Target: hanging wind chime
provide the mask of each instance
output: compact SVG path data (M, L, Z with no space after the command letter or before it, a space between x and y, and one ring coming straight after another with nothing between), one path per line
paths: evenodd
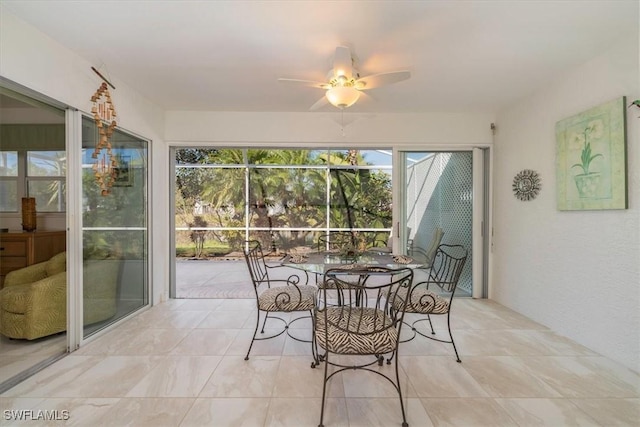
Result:
M116 112L112 102L106 80L94 68L93 70L105 80L91 98L93 105L91 111L98 130L99 136L92 157L95 161L92 167L97 184L100 188L102 196L107 196L110 192L117 175L117 159L112 153L112 148L110 139L116 126Z

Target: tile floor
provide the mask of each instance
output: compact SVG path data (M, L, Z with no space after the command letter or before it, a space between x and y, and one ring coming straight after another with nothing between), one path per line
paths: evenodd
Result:
M17 373L24 371L45 361L65 353L67 348L66 341L66 333L62 333L31 341L23 340L13 340L0 335L0 384L11 379Z
M0 395L1 426L236 426L317 426L319 420L323 367L311 369L310 347L285 336L255 343L249 362L243 360L255 323L254 301L239 299L174 300L155 306ZM420 338L401 345L400 364L410 427L429 426L640 426L640 375L593 352L504 307L487 300L456 299L453 308L453 330L463 363L456 363L450 346ZM325 426L401 426L400 409L391 385L373 374L358 371L341 374L332 379L325 420ZM15 421L16 414L35 416L46 414L70 419L63 421ZM310 337L310 320L296 321L292 334Z

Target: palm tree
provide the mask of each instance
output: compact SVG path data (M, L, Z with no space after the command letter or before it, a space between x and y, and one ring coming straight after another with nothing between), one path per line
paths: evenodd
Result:
M248 164L263 166L249 168L249 196L245 196L245 151L240 149L221 149L202 157L201 161L211 164L228 165L224 167L191 170L188 174L183 171L183 177L190 176L190 182L183 179L182 184L193 183L187 191L181 191L185 210L194 204L197 196L212 209L201 213L209 223L224 227L243 226L247 200L251 226L269 228L269 233L260 239L265 247L275 245L304 245L311 231L277 230L281 228L326 228L326 215L327 169L308 168L309 165L323 165L356 166L348 169L331 168L332 184L331 191L333 226L347 224L352 228L375 225L388 228L390 222L390 179L387 174L356 168L366 163L358 150L339 152L300 150L275 150L251 149L246 151ZM237 239L241 237L237 232L222 233L221 239ZM191 222L192 213L185 217L185 223Z

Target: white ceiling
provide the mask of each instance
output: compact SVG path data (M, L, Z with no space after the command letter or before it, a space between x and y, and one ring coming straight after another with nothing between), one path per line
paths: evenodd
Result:
M1 0L5 8L85 58L108 77L120 80L168 110L281 111L304 112L324 94L321 89L280 83L278 77L325 81L336 45L349 45L356 58L361 75L406 69L412 72L412 79L366 92L369 96L348 110L354 112L495 112L537 89L560 73L599 54L626 33L637 38L639 14L637 0L437 1L140 1Z

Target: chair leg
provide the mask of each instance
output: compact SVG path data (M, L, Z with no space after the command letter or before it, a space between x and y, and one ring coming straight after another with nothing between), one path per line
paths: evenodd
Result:
M435 333L432 323L431 319L429 314L427 314L427 319L428 319L431 330L432 335L435 335Z
M320 421L318 427L324 427L323 423L325 404L326 395L327 383L328 368L329 364L327 360L328 356L328 351L325 357L325 368L324 372L323 389L321 407Z
M256 324L254 332L249 348L245 357L244 360L248 360L249 359L249 355L256 336L258 330L259 324L260 311L258 309L256 317ZM266 312L265 316L268 314ZM266 316L265 318L265 323L266 321ZM264 325L263 328L264 330Z
M399 343L402 343L410 341L414 339L417 335L418 334L415 328L415 323L411 325L410 325L403 321L403 325L406 325L406 327L410 328L413 333L413 334L410 338L404 339L399 341ZM397 350L394 350L391 354L391 356L387 359L386 364L390 365L395 356ZM401 331L403 330L407 330L405 329L401 329Z
M317 344L315 337L315 326L316 320L314 315L313 310L310 310L311 316L312 326L312 330L311 345L313 361L311 364L311 368L314 368L319 365L320 362L318 353Z
M391 355L386 361L387 364L390 365L395 356L395 350L394 350Z
M450 312L448 312L447 315L447 323L449 335L451 343L453 346L456 357L456 361L461 364L461 360L458 354L458 352L452 335L450 323Z
M395 361L395 366L396 382L401 409L403 419L402 426L403 427L408 427L408 424L406 420L406 415L403 401L400 380L398 363L398 359L396 356Z
M441 339L437 337L431 337L425 332L418 331L416 324L423 321L428 321L430 325L432 331L432 335L436 335L435 331L433 327L432 322L430 315L426 315L426 317L415 321L411 326L411 328L414 333L413 337L405 340L400 340L401 343L409 341L415 338L416 334L424 337L429 339L448 344L452 344L456 357L456 361L461 364L461 361L453 337L451 329L450 320L450 312L447 312L447 324L449 336L449 340ZM395 351L388 360L387 358L387 364L390 364L395 355Z
M265 312L265 316L261 331L261 333L264 333L264 328L266 324L268 318L269 312ZM259 314L258 315L259 317Z

